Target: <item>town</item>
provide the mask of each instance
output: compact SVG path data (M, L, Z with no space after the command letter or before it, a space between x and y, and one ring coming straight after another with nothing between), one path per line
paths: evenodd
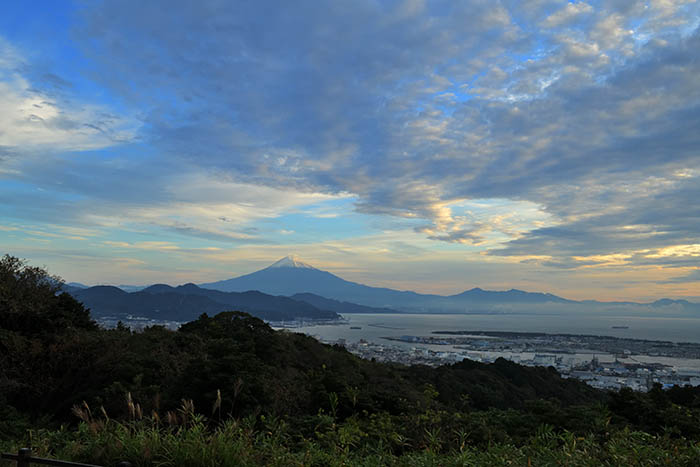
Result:
M418 364L434 366L458 362L465 358L486 363L492 362L499 358L504 358L523 365L553 367L564 377L576 378L600 389L618 389L626 387L642 391L650 389L655 382L667 387L674 385L700 385L700 343L679 343L597 336L561 334L465 331L436 331L430 336L416 336L382 337L388 343L372 342L362 339L356 342L347 342L342 339L333 343L342 345L349 351L363 358L409 365Z

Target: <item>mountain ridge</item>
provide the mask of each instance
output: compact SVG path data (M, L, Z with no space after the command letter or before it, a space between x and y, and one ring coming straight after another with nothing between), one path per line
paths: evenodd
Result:
M660 299L649 303L627 302L606 302L594 300L576 301L545 292L530 292L514 289L499 291L486 290L476 287L451 295L424 294L412 291L370 286L346 280L327 271L321 270L302 262L295 256L288 256L263 269L229 279L199 284L203 288L234 292L249 290L257 290L275 295L291 296L308 293L328 299L371 307L385 308L414 312L471 312L480 311L479 307L488 307L487 311L494 307L500 307L507 311L507 307L520 306L550 306L554 305L579 307L584 305L598 307L640 306L659 308L674 307L700 313L700 304L684 300Z

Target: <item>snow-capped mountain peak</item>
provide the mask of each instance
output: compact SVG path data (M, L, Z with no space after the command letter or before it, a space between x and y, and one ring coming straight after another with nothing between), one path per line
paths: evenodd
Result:
M270 266L268 268L292 268L313 269L317 269L312 266L299 260L299 258L295 255L289 255L279 260Z

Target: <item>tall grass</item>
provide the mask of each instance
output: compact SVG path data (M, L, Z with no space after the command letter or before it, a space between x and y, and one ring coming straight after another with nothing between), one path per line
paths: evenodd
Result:
M263 415L215 420L196 412L192 401L183 401L180 408L161 418L155 410L149 417L143 414L131 397L127 395L127 406L131 407L128 420L120 421L109 418L103 408L93 412L86 402L73 408L73 412L81 420L77 428L30 431L27 439L15 444L12 449L29 442L37 455L110 466L126 459L136 466L294 466L453 466L552 465L585 466L653 465L700 466L700 443L665 435L655 436L625 429L611 433L603 438L597 435L577 436L567 431L556 432L552 426L542 425L524 444L516 445L511 442L497 442L478 448L469 444L469 432L442 433L440 426L426 429L422 439L411 440L404 437L388 423L382 425L382 433L372 432L367 421L354 416L340 422L333 415L320 412L310 420L312 429L307 437L291 427L288 421Z

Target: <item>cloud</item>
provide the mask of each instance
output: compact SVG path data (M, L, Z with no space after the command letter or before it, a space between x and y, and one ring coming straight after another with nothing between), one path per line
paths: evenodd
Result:
M0 120L0 155L50 150L55 151L65 151L95 149L114 145L134 138L138 125L136 120L112 114L104 107L84 102L77 102L59 90L71 87L70 83L53 73L44 73L38 82L32 83L26 75L29 66L13 47L0 36Z
M689 283L700 282L700 269L695 269L691 270L691 272L685 275L676 277L666 281L661 281L658 283L664 284L685 283Z
M698 2L576 2L402 1L270 2L236 3L175 1L167 3L107 0L81 8L73 34L92 67L86 72L124 111L76 104L65 78L44 73L43 88L37 96L16 66L2 80L15 141L1 139L0 175L62 193L53 203L40 193L27 193L29 215L56 217L56 210L71 205L84 219L107 227L113 218L202 238L260 242L265 233L244 231L252 223L326 199L352 198L358 213L402 220L407 230L443 247L453 245L488 249L488 260L520 258L556 268L617 267L622 264L681 264L687 257L651 258L643 252L696 243L698 228L700 117ZM111 146L101 157L55 155L19 162L13 153L35 131L36 138L72 150ZM505 199L503 211L475 215L465 203ZM32 121L27 112L40 97L47 102ZM99 119L97 108L106 114L136 116ZM3 63L15 63L19 54L11 51ZM126 131L131 144L120 143L120 131ZM343 214L316 209L319 217Z
M347 195L324 195L238 182L226 175L203 170L196 166L147 158L140 160L117 155L97 159L90 155L70 155L44 161L29 157L20 158L15 166L20 170L13 177L13 184L0 187L0 213L11 218L50 223L48 228L83 235L93 236L115 230L156 234L171 234L232 244L250 243L257 244L271 242L252 223L260 220L276 218L284 213L307 206L343 198Z
M114 72L104 77L104 84L156 110L147 117L154 139L190 158L206 152L207 161L263 182L308 184L317 189L334 190L345 189L368 197L381 175L392 181L411 177L435 184L434 175L444 175L450 165L461 179L485 162L527 161L527 146L548 143L530 137L518 146L519 136L562 131L558 120L570 106L584 105L579 116L569 115L566 123L580 123L578 131L602 138L593 120L610 108L612 123L641 130L641 125L619 118L619 106L632 99L632 92L625 93L628 83L640 92L655 83L637 83L640 71L664 71L657 55L692 57L696 39L686 44L673 40L665 50L649 50L654 56L617 71L603 69L596 76L610 80L601 87L586 85L569 93L563 84L549 89L548 96L536 93L541 99L522 108L514 104L474 100L454 106L447 115L434 101L434 94L448 92L480 73L484 67L503 69L512 89L526 89L556 74L561 82L578 67L566 56L591 54L602 49L623 55L614 32L644 13L636 10L625 16L614 6L597 10L593 23L580 28L580 41L559 30L541 36L555 48L539 51L533 36L517 25L518 8L508 11L489 2L471 2L462 7L438 1L423 7L401 3L394 9L367 2L335 2L322 11L305 4L225 8L213 2L180 5L165 12L160 8L138 4L139 20L134 20L135 5L105 1L97 11L86 9L83 33L98 45L87 53L102 54ZM660 8L653 7L643 23L650 34L664 32L657 23ZM692 86L692 70L677 70L668 77L685 80L684 87ZM672 109L682 92L666 90L667 107ZM505 51L534 57L523 61L510 59ZM655 110L657 102L648 102L637 111ZM582 2L563 9L590 10ZM352 181L340 176L347 170L356 170ZM612 96L613 101L595 113L594 108ZM676 9L666 9L665 16L681 14ZM189 30L189 37L203 40L182 38L180 31ZM494 135L486 140L480 129ZM153 64L140 72L141 63Z
M541 23L542 26L551 28L552 27L559 27L573 21L582 15L588 14L593 12L593 7L585 2L575 2L577 3L568 2L565 7L560 9L548 16Z

